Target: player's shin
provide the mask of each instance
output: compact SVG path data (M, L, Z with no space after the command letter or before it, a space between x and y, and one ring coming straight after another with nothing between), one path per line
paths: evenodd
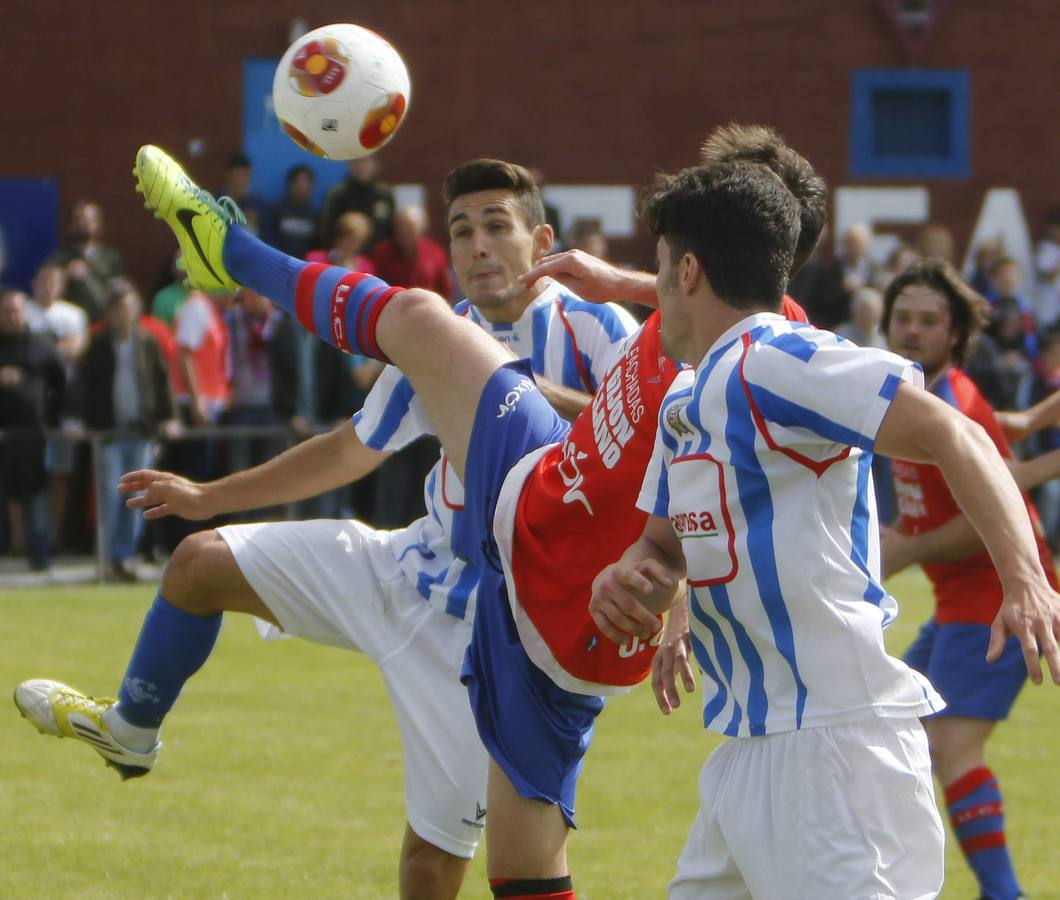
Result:
M336 266L306 262L287 255L259 240L245 229L233 224L228 230L223 249L224 266L235 280L263 295L295 317L304 328L321 339L345 351L388 361L378 345L375 334L376 321L390 298L403 289L391 286L377 277Z
M116 738L131 749L140 750L131 743L141 744L153 742L164 718L175 702L184 684L202 665L211 653L221 627L222 615L199 616L182 610L169 603L159 594L147 614L120 688L118 703L108 714L107 723Z

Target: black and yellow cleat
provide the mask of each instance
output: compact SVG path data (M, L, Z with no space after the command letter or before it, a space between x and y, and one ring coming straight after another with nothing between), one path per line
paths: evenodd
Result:
M225 269L222 251L229 227L233 224L245 224L245 218L234 201L227 197L216 199L208 192L197 186L174 159L158 147L146 144L138 152L133 173L137 181L136 190L143 194L146 208L150 209L172 229L179 243L190 286L206 292L221 293L236 290L240 286Z

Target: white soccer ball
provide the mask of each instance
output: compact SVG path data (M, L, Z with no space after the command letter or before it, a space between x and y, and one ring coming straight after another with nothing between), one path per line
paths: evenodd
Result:
M286 132L300 146L322 157L338 160L358 158L372 153L389 141L402 123L410 102L410 80L405 64L395 49L384 39L370 30L351 24L331 24L309 31L292 44L281 59L274 76L273 95L275 114Z

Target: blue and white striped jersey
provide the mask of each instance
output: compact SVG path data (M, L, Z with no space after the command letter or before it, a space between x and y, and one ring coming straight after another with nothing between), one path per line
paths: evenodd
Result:
M520 357L529 357L534 373L569 388L591 393L621 354L627 337L638 328L630 313L612 304L601 305L583 301L554 281L530 304L516 323L491 324L466 300L457 305L456 312L469 318ZM463 486L450 470L443 453L425 482L426 515L392 537L391 546L405 574L425 599L442 611L459 618L473 618L479 576L476 566L454 556L452 541L454 518L463 512ZM407 379L395 367L386 368L353 420L360 441L376 450L396 450L432 429Z
M705 675L704 725L729 736L761 735L876 716L924 716L945 705L924 678L884 651L882 630L897 614L897 603L880 585L878 525L870 471L875 436L901 380L923 384L918 366L887 351L859 348L836 335L761 312L740 321L719 338L695 370L680 373L664 399L655 449L637 505L643 510L670 519L687 561L693 651Z

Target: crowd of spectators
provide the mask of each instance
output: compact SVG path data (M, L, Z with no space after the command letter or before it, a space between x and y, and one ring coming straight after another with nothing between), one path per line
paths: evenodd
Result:
M104 210L95 202L83 199L72 206L64 240L36 271L31 294L5 287L0 295L0 553L24 554L33 569L47 569L55 550L88 551L93 545L97 507L110 574L117 579L135 579L137 554L164 554L199 523L161 520L145 531L142 517L127 510L115 487L120 473L145 466L162 467L201 481L262 462L293 442L346 419L360 406L382 368L376 361L347 356L308 336L264 298L249 290L210 296L186 289L176 254L153 292L145 295L126 275L122 253L106 243ZM456 290L445 249L430 237L427 213L421 206L397 207L392 190L380 180L377 157L351 161L347 177L328 191L320 209L313 206L314 174L307 166L294 166L287 174L283 196L271 203L253 192L251 160L237 153L228 160L220 192L234 198L247 215L248 227L290 255L376 274L392 283L430 288L453 300ZM1060 214L1060 207L1048 213L1031 274L1024 272L999 240L986 240L975 248L969 281L991 303L993 319L966 368L995 409L1022 409L1060 387ZM872 257L872 232L862 224L844 230L831 254L826 242L791 283L788 292L804 305L812 321L864 346L885 346L879 327L883 292L889 281L925 254L956 262L953 236L943 225L925 225L913 245L899 244L884 260ZM437 455L437 443L424 439L386 461L371 479L298 505L298 517L356 516L380 527L400 527L423 512L422 481ZM562 243L606 258L610 249L598 218L574 220ZM1038 499L1051 542L1060 540L1060 486L1046 485ZM1027 453L1060 447L1060 429L1042 433ZM96 480L85 437L104 432ZM267 426L267 435L196 431L205 426L240 428ZM283 515L274 509L245 514L253 518Z
M122 254L106 242L104 211L98 203L86 200L73 204L62 242L37 270L30 293L0 285L0 554L24 554L32 570L48 569L56 551L88 552L94 547L97 509L109 575L118 581L136 579L138 556L165 555L187 531L202 525L164 520L146 525L140 513L128 510L115 488L121 473L144 467L162 467L201 481L265 461L291 443L343 421L359 408L382 367L372 360L347 356L308 336L262 297L249 290L210 296L185 288L177 254L153 291L144 292L128 278ZM237 153L228 160L219 193L233 197L247 215L248 227L292 255L383 275L395 283L428 287L453 300L454 286L445 250L428 235L428 219L422 207L397 208L390 188L378 180L378 160L352 161L348 177L329 191L320 210L313 203L314 175L307 166L295 166L288 172L284 195L272 204L253 192L251 160ZM378 525L403 525L423 511L422 482L437 453L437 443L425 440L388 459L373 479L300 505L299 516L355 516ZM99 435L98 460L92 460L87 438ZM283 509L247 513L254 518L284 515Z
M1047 213L1043 234L1034 249L1034 272L1026 273L998 239L987 239L973 248L971 269L967 274L969 283L990 303L991 320L966 362L965 369L995 410L1022 410L1060 388L1060 206ZM919 258L941 258L959 267L953 236L947 227L934 222L923 228L912 245L900 244L881 262L869 255L871 233L865 225L853 225L840 235L833 258L814 257L789 285L789 292L805 306L812 323L834 330L858 344L883 347L886 343L879 329L882 294L891 280ZM1052 548L1060 550L1060 484L1050 483L1040 487L1036 499ZM1024 455L1035 455L1060 446L1060 429L1047 429L1015 449Z

